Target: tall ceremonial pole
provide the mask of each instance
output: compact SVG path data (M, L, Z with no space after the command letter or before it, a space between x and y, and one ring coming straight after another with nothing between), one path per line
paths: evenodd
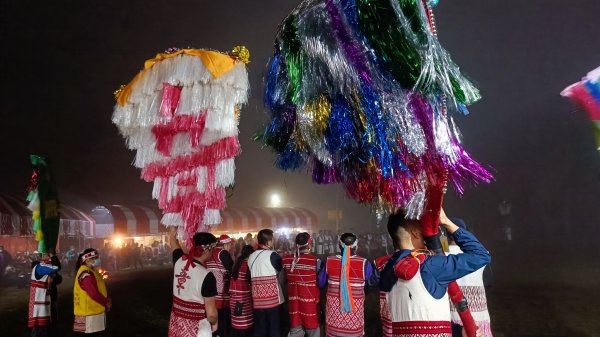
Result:
M441 246L437 237L439 217L445 184L453 186L458 195L464 191L465 186L493 180L492 175L470 156L462 144L460 134L452 115L468 114L468 106L480 99L479 91L463 73L437 38L434 18L430 6L437 4L436 0L303 0L281 23L274 44L274 52L266 71L264 101L271 114L270 122L257 138L276 153L275 166L283 170L300 170L307 167L315 184L341 184L349 198L370 206L379 219L397 209L403 209L408 218L422 220L429 247L435 250ZM464 307L461 294L454 283L449 292L454 301L460 304L469 336L475 336L476 328Z
M443 177L430 187L427 198L428 204L421 220L422 229L426 246L438 255L445 255L439 236L439 222L443 199L443 194L445 193L447 181L447 174L445 171ZM452 281L448 287L448 294L460 317L468 337L475 337L478 328L468 306L468 303L456 281ZM423 4L427 9L427 13L431 30L437 38L437 28L435 24L435 17L431 6L427 0L423 0ZM447 97L443 96L442 101L442 110L445 115L447 112L445 99Z

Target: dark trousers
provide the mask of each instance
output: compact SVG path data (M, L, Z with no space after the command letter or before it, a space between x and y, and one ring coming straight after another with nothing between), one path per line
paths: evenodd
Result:
M253 337L252 328L247 329L243 330L240 330L232 328L231 331L231 337Z
M281 304L276 307L267 309L254 309L254 327L253 325L254 332L253 337L281 337L280 324L280 316Z
M231 309L228 308L224 309L218 309L218 327L216 333L213 335L220 337L230 337L231 335L231 315L230 310Z

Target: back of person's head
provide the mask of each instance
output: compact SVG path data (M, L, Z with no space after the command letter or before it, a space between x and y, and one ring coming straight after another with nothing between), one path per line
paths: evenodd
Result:
M232 277L237 280L239 273L239 271L244 260L245 260L254 252L254 248L250 245L246 245L242 248L240 256L237 259L233 267L232 272Z
M339 247L343 252L344 247L349 247L354 250L356 249L358 239L356 235L352 233L345 233L340 236L340 240Z
M420 224L418 220L408 219L404 211L403 210L399 210L394 213L390 214L388 218L387 227L388 232L392 240L393 244L396 249L400 248L400 242L401 238L398 230L401 228L405 230L404 234L405 233L409 233L411 230L420 228Z
M310 243L309 242L311 238L310 234L306 232L302 232L302 233L297 234L295 240L295 244L299 246L305 246Z
M214 244L217 242L217 238L212 234L207 232L199 232L194 234L193 239L195 245L198 246L204 246Z
M273 231L270 229L263 229L258 232L257 237L258 244L266 245L269 242L273 240Z

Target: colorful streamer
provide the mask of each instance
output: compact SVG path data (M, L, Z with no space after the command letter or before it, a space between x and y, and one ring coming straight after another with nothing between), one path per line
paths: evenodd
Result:
M599 67L589 73L580 81L567 87L561 93L561 95L569 98L585 109L592 123L596 142L597 150L600 151L600 67Z
M350 197L361 203L370 204L378 214L400 207L405 208L415 217L422 215L427 187L443 172L447 172L448 179L458 192L462 193L466 184L491 181L491 174L471 158L460 143L459 132L448 113L468 113L466 106L480 99L479 92L453 61L437 39L430 7L438 3L419 0L305 0L300 3L282 23L275 41L275 52L267 68L264 102L271 113L271 120L260 139L277 153L276 166L283 170L297 170L309 164L313 182L321 184L341 183Z
M57 246L60 222L58 194L54 183L52 174L44 158L36 155L30 155L30 161L33 167L33 173L28 187L27 206L32 212L32 218L33 222L32 227L35 236L35 240L38 241L38 252L45 253L51 250L55 251Z
M235 158L241 152L238 135L239 106L247 102L249 85L245 63L249 63L249 52L245 47L237 46L229 55L208 50L172 48L145 62L145 67L130 83L115 93L117 100L112 119L126 140L127 147L136 151L134 166L140 168L142 180L155 183L152 194L165 214L161 222L168 226L178 226L178 239L183 239L189 247L193 245L192 238L197 231L207 230L210 226L221 222L220 210L226 207L226 188L234 184Z

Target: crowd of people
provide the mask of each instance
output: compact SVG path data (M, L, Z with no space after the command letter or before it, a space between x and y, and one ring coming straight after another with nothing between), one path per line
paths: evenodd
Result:
M178 243L175 227L170 233L173 267L173 300L168 329L169 337L196 337L281 336L282 306L286 301L290 320L289 337L309 336L354 337L364 336L366 327L372 324L381 326L383 336L406 337L416 336L459 337L465 336L460 313L468 307L476 320L478 337L492 337L481 272L490 261L489 251L467 230L461 219L450 220L442 210L439 222L449 239L451 256L438 255L426 249L420 223L398 214L390 215L387 226L391 246L387 251L383 243L388 239L368 234L360 236L350 233L341 233L338 237L327 231L311 234L305 232L296 234L291 242L281 236L276 244L272 229L262 229L254 238L251 234L237 240L225 235L218 237L206 232L195 233L191 247ZM92 247L75 256L73 332L89 335L101 333L106 327L106 313L112 305L100 268L100 252ZM55 314L56 285L61 283L61 259L51 250L43 260L33 262L30 283L30 299L28 325L32 330L32 336L48 336ZM365 322L365 297L368 289L378 289L380 296L380 322ZM451 305L447 288L456 279L469 303L461 302L462 307ZM363 248L370 257L362 256Z
M316 234L298 233L291 243L288 238L279 238L276 243L273 231L269 229L259 231L255 240L251 235L235 240L226 235L218 237L206 232L194 234L192 248L185 253L172 231L174 273L173 288L173 303L169 325L169 337L214 336L281 336L281 305L287 300L290 323L289 337L320 336L323 328L326 336L341 337L363 336L365 332L365 291L370 288L380 289L380 322L368 322L382 326L384 336L404 337L417 336L432 336L445 337L465 335L460 313L469 308L476 320L476 336L492 337L481 274L481 270L490 262L490 255L483 245L467 230L465 223L457 219L452 221L441 211L440 222L453 247L451 256L438 255L426 249L419 221L406 219L402 214L390 215L387 226L392 248L386 251L383 242L387 242L387 238L377 238L370 234L360 237L352 233L342 233L334 238L331 232L322 231ZM453 307L448 296L448 286L457 279L464 290L466 300ZM382 254L375 260L360 255L363 240L374 249L365 250L367 254ZM283 287L287 283L287 298ZM325 296L322 304L321 291Z

